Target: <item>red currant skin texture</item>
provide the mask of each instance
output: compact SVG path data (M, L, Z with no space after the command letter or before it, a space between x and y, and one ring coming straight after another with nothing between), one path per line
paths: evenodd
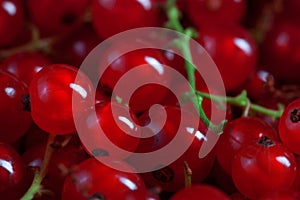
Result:
M246 5L246 0L238 0L240 1L234 0L186 0L186 6L185 6L187 13L192 21L198 26L200 26L204 23L218 21L222 20L223 23L230 22L238 22L241 20L245 13Z
M54 134L69 134L76 131L73 117L73 113L81 113L90 108L94 103L93 97L94 91L93 86L88 77L76 68L68 65L60 64L52 64L40 70L31 82L29 89L31 109L31 114L34 121L40 128L47 132ZM78 76L76 81L75 83L76 76Z
M0 142L11 143L17 141L21 136L25 134L30 127L32 123L32 119L30 113L27 109L29 104L30 103L25 101L27 100L26 95L29 94L25 84L12 75L7 73L0 70L0 114Z
M281 191L271 192L264 195L257 199L260 200L296 200L300 199L300 195L299 191L287 190L279 190Z
M139 193L145 191L145 187L144 183L138 174L122 172L115 169L110 168L100 162L94 158L89 159L84 161L75 167L75 169L65 180L62 195L62 200L67 200L71 199L82 200L95 198L104 199L126 199L134 193ZM126 166L125 163L114 163L123 167Z
M121 102L124 103L128 103L130 108L136 113L140 113L147 110L154 104L158 104L163 101L168 91L165 87L154 83L163 83L168 86L170 85L170 75L168 74L165 66L167 62L163 56L161 51L154 49L139 49L125 54L112 61L111 57L129 48L130 44L132 49L134 47L140 43L138 42L134 42L131 44L117 43L109 48L107 52L103 56L102 61L100 64L99 71L102 72L105 68L105 70L100 79L100 86L110 92L116 89L116 94L122 99L126 99L131 88L135 88L131 96L130 94L129 102ZM125 74L127 78L125 83L117 88L114 88L120 80ZM149 84L138 85L140 82L145 82ZM106 65L112 62L109 66ZM133 70L133 69L138 70L138 72Z
M299 155L300 155L300 104L300 99L297 99L290 103L285 109L279 121L279 134L282 141L290 150Z
M193 185L193 186L180 190L173 196L172 196L170 200L197 200L201 199L218 200L228 200L230 199L225 193L218 189L213 186L207 185Z
M283 21L285 22L280 21L274 25L272 29L268 32L262 45L261 51L261 61L267 70L274 74L275 78L283 82L287 83L291 83L300 84L299 74L300 72L299 68L300 62L300 57L299 53L300 49L300 26L299 22L294 23L287 20Z
M50 64L50 62L46 57L39 53L33 52L23 52L15 54L14 54L8 57L4 60L0 66L0 69L14 75L21 80L26 83L28 87L34 75L39 71L46 65Z
M257 50L256 43L253 38L247 30L240 26L236 24L223 24L213 25L206 24L199 29L199 36L197 40L208 52L217 66L223 79L226 91L231 92L237 90L247 79L249 75L255 70L257 62Z
M12 188L16 186L20 183L21 183L23 177L24 169L23 163L21 161L20 157L16 151L10 146L6 144L2 143L0 143L0 194L1 194L7 190Z
M254 199L266 193L290 188L292 185L296 176L297 170L296 161L294 155L284 146L280 143L275 142L271 140L266 137L264 137L258 141L254 141L248 145L246 145L239 150L235 156L232 162L232 177L235 184L239 191L247 197L253 199Z
M7 46L13 44L14 44L14 40L16 40L22 30L24 23L24 12L20 1L18 0L0 0L0 46Z
M116 34L130 29L142 27L151 27L159 25L159 18L158 9L154 5L153 0L142 0L144 1L136 0L118 0L110 1L96 0L92 0L92 21L95 29L99 36L103 39L105 39Z
M264 136L268 136L270 138L275 139L277 138L277 134L274 129L270 125L259 118L253 117L245 117L243 118L239 118L228 123L225 128L223 133L220 138L217 144L217 158L220 165L224 170L227 174L231 174L232 164L232 160L234 156L241 147L246 144L255 139L258 139Z
M72 31L78 27L82 24L84 15L88 5L89 0L27 0L27 6L29 10L30 17L32 21L39 29L43 35L49 35L62 33Z

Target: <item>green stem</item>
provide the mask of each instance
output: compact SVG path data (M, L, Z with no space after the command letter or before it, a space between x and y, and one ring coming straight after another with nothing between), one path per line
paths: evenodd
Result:
M40 171L35 173L34 179L30 187L20 200L29 200L33 199L36 194L40 192L42 188L41 183L47 172L48 166L55 148L51 147L55 140L55 135L51 134L49 134L47 145L41 170Z

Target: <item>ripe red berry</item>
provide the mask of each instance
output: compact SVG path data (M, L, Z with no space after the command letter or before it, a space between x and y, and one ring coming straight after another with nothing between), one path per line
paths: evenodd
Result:
M0 46L7 46L13 44L18 37L20 35L24 25L25 20L23 8L21 3L20 0L0 0Z
M74 170L65 180L62 195L62 200L77 199L77 200L94 199L127 199L135 193L139 193L145 190L145 186L140 176L137 174L122 172L115 169L110 168L98 161L94 158L90 158L77 165ZM120 162L115 162L115 165L124 167L127 164Z
M99 36L103 39L105 39L118 33L135 28L144 27L151 27L159 25L159 11L154 5L153 0L139 1L141 0L122 0L106 1L92 0L92 21L95 29Z
M47 132L54 134L69 134L76 131L73 117L73 113L82 113L94 105L94 90L92 84L87 76L74 67L62 64L53 64L55 65L50 65L44 68L35 76L31 82L29 89L31 108L31 114L34 121L39 127Z
M186 6L185 6L187 14L189 15L189 17L194 24L199 27L204 24L207 23L214 23L222 20L222 23L226 23L237 22L241 21L241 20L245 13L246 5L246 0L238 0L240 1L232 0L185 0Z
M300 137L299 133L300 129L300 99L297 99L290 103L285 109L280 119L278 128L279 130L279 134L282 141L290 150L299 155L300 155Z
M213 186L209 185L193 185L193 186L180 190L173 196L172 196L170 200L199 200L199 198L203 199L218 200L228 200L230 199L224 192Z
M12 75L7 73L0 70L0 114L0 142L11 143L16 141L22 137L30 127L32 123L32 119L28 110L29 103L27 97L28 91L26 85L21 81Z
M215 26L208 24L199 28L199 36L197 40L208 52L216 64L219 70L221 75L224 82L225 88L227 92L231 92L238 89L247 79L250 73L254 71L256 67L257 57L257 49L256 44L254 40L247 30L238 25L234 24L229 24L223 25L219 24Z
M8 57L4 60L0 66L0 69L14 75L21 80L22 80L28 87L34 75L39 71L46 65L50 64L50 61L43 55L39 53L35 52L22 52L20 53L14 54Z
M243 194L249 198L256 198L266 193L271 192L275 192L279 190L286 189L290 188L292 185L296 176L296 161L293 153L288 150L285 146L266 137L262 137L262 138L242 147L237 153L234 158L232 162L232 177L235 184L239 191Z
M89 0L28 0L27 5L31 21L39 28L40 32L44 35L49 35L63 33L68 32L74 30L78 27L83 23L83 19L88 5Z
M262 119L254 117L242 117L244 118L239 118L228 123L225 128L223 133L220 138L217 145L217 158L220 165L224 170L227 174L231 175L232 164L232 160L238 150L248 143L256 139L261 139L264 135L274 140L277 138L277 134L273 128L267 123L262 120Z

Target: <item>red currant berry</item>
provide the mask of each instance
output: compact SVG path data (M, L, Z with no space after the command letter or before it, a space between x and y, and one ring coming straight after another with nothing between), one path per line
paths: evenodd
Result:
M26 2L29 10L30 17L33 23L39 28L40 32L44 35L49 35L67 32L71 31L77 28L82 24L83 20L88 4L89 0L30 0Z
M258 200L296 200L300 199L300 195L299 191L287 190L278 190L280 191L271 192L264 195L257 199Z
M213 186L209 185L193 185L193 186L186 188L183 189L176 192L174 196L172 196L170 200L199 200L199 198L203 199L218 200L229 200L229 197L223 192L217 188Z
M293 153L289 151L286 147L281 144L270 139L264 136L260 139L242 147L237 153L234 158L232 162L232 177L235 184L239 191L246 196L250 198L256 198L266 193L290 188L292 185L296 176L296 161Z
M69 134L76 131L73 116L73 112L78 113L82 113L94 105L94 91L92 83L87 76L74 67L62 64L55 64L53 65L49 65L38 72L31 82L29 89L31 108L31 114L34 121L39 127L47 132L54 134Z
M0 119L1 123L0 130L0 142L11 143L16 141L22 136L23 136L30 127L32 123L32 119L28 110L29 103L27 97L28 92L25 84L12 75L7 73L0 70L0 106L1 104L0 111Z
M206 139L207 128L200 122L199 126L199 119L196 113L185 111L177 107L165 107L166 115L166 122L162 125L161 113L155 112L151 117L151 124L148 124L145 129L142 130L142 135L148 135L149 137L145 138L141 138L139 146L136 152L143 153L153 152L163 148L170 143L176 137L181 137L176 134L182 134L182 137L180 145L184 146L184 145L189 144L185 152L180 152L177 159L173 162L167 165L161 161L160 165L165 167L158 170L154 170L151 172L143 174L143 178L148 185L161 188L165 191L174 192L184 187L185 177L183 167L184 162L187 162L193 173L193 182L195 183L203 181L208 175L212 168L215 156L214 151L211 152L203 158L199 158L199 152ZM144 125L148 123L150 119L147 113L145 113L139 118L142 125ZM178 153L179 145L173 150L172 155ZM147 160L143 161L147 163Z
M18 78L24 82L29 86L30 83L34 75L39 71L46 65L50 64L50 62L46 57L39 53L35 52L22 52L20 53L14 54L8 57L4 60L0 66L0 69L14 75Z
M256 43L250 34L245 29L238 25L234 24L230 24L224 25L218 24L218 26L205 25L201 27L197 41L204 46L216 64L220 72L224 82L225 88L227 92L231 92L238 89L248 78L249 74L253 72L256 66L257 58L257 50Z
M62 195L62 200L77 199L77 200L94 199L127 199L135 193L139 193L145 190L145 186L140 176L136 174L123 172L108 167L100 162L94 158L90 158L77 165L72 173L65 179ZM126 166L125 163L116 163L115 164L123 167Z
M217 145L217 158L221 166L227 174L231 175L232 164L232 160L235 155L240 148L255 139L263 138L261 137L266 136L274 140L277 138L277 134L274 128L260 118L250 117L246 117L244 118L239 118L235 120L228 123L225 128L223 133L220 138Z
M24 166L22 162L18 153L10 146L6 144L2 143L0 143L0 195L6 191L15 187L19 184L20 184L24 175Z
M222 20L222 23L231 22L240 22L245 13L246 7L246 0L238 0L240 1L232 0L185 0L186 4L186 10L191 20L198 27L206 23L212 23L217 22Z
M93 156L109 156L113 157L117 159L123 156L123 154L111 148L107 141L102 137L105 137L115 146L129 152L134 152L139 144L140 138L140 131L139 127L135 125L136 120L137 121L136 117L132 111L125 106L117 103L112 102L104 105L98 103L95 108L96 114L96 118L94 118L94 111L87 114L84 118L82 127L85 127L85 134L89 134L89 136L81 135L80 136L83 140L85 147L89 153ZM85 136L89 138L88 140L85 140ZM102 133L97 132L102 130Z
M14 42L21 33L25 20L23 8L21 3L20 0L0 0L0 31L1 29L0 36L0 46L7 46L13 44L14 44Z
M159 11L154 5L153 0L142 0L144 1L136 0L122 0L106 1L92 0L92 21L96 31L102 39L105 39L116 34L130 29L142 27L151 27L159 25Z
M285 109L279 121L279 126L278 128L280 137L283 143L291 150L299 155L300 155L300 145L299 147L300 141L300 137L299 133L300 127L300 99L297 99L290 103Z
M299 68L300 60L299 50L300 44L300 27L299 23L296 23L286 20L280 21L274 25L272 29L266 35L262 45L261 54L261 58L262 62L268 71L274 74L275 78L282 82L289 83L300 83L298 75L300 72Z
M141 49L129 52L123 55L120 53L125 51L129 48L128 44L122 44L116 43L104 55L100 64L100 73L105 70L100 79L100 86L110 92L114 91L118 97L126 101L122 103L128 103L130 108L136 113L140 113L150 108L154 104L159 104L163 100L167 93L167 89L158 83L163 83L166 85L170 85L170 76L164 65L167 63L162 54L161 51L154 49ZM120 79L126 75L126 85L125 83L114 89ZM110 59L116 55L122 55L114 60ZM128 93L131 89L133 92L129 99ZM136 44L131 44L133 47L140 42L136 42ZM109 66L106 65L112 62ZM145 81L148 84L144 84ZM144 83L141 86L140 83Z

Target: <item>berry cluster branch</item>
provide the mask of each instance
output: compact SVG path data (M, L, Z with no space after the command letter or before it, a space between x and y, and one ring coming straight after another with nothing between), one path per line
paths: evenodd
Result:
M41 184L47 172L48 166L51 159L53 153L55 149L53 146L53 145L55 141L55 136L57 135L49 134L47 145L43 161L41 170L36 172L32 183L30 187L20 200L29 200L34 199L35 195L41 192L42 191L42 187Z
M247 91L243 91L239 96L233 97L222 96L212 95L208 93L197 91L195 81L195 73L196 69L194 65L190 48L190 38L196 37L197 33L191 27L185 28L181 25L180 18L181 14L176 5L176 0L168 0L166 6L168 21L166 27L177 31L184 34L186 36L178 38L175 42L176 46L182 53L185 59L185 66L187 73L189 84L190 82L191 89L190 93L196 96L196 99L192 99L195 106L199 114L201 119L208 128L218 133L222 133L223 130L226 123L226 120L217 125L214 125L207 116L202 107L203 97L214 101L218 103L225 102L231 105L237 106L245 108L245 114L247 115L248 111L251 110L267 115L271 116L273 118L279 118L282 114L284 109L283 105L279 104L277 110L268 109L262 106L255 104L251 104L246 92Z

